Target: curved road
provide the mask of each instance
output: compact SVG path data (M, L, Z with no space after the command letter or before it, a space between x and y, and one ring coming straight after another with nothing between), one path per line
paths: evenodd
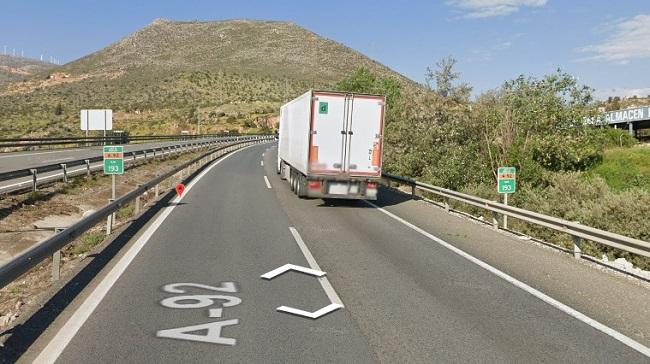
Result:
M385 210L361 201L328 203L318 200L298 200L289 190L288 182L280 181L274 170L275 148L267 144L245 148L208 169L179 202L170 204L124 248L125 252L84 291L30 349L22 360L107 363L122 362L240 362L244 363L325 362L357 363L386 362L648 362L648 358L620 341L571 316L465 258L383 211L397 211L408 204L397 194L386 191L379 203ZM327 273L326 280L291 271L268 281L259 276L287 263L314 268L314 264ZM315 320L276 311L280 305L314 312L340 298L344 307ZM484 227L469 224L469 228L492 240Z

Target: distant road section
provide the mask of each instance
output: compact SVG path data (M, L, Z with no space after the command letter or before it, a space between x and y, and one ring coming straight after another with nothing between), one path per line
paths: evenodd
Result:
M32 168L43 165L59 163L64 163L68 161L96 157L102 155L102 146L96 146L87 148L79 148L52 150L45 150L21 152L0 153L0 173L20 169ZM157 147L174 145L179 143L179 141L162 142L135 144L128 144L124 146L124 152L137 151ZM191 141L200 142L214 139L197 139Z

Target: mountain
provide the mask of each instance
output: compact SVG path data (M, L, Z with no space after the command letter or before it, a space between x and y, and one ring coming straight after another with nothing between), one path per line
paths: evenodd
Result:
M40 74L49 69L53 68L55 65L27 58L0 54L0 84L23 80L36 74Z
M15 121L8 125L0 125L0 132L11 134L78 134L78 110L82 108L113 108L116 127L136 133L171 133L194 129L200 118L203 132L219 131L224 129L251 130L260 126L260 120L267 120L275 115L282 103L312 88L330 88L340 79L362 65L378 75L392 77L408 87L416 87L414 82L356 51L339 43L322 37L293 23L276 21L233 20L209 22L182 22L159 19L138 31L92 54L51 70L49 77L39 77L0 88L0 118Z

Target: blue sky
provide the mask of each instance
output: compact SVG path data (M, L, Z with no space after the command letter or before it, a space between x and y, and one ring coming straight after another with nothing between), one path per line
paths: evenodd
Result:
M429 1L346 1L332 0L325 2L292 1L204 0L167 1L163 0L57 0L5 0L0 8L0 52L6 44L8 51L34 58L56 56L63 64L99 49L133 32L159 17L177 20L215 20L239 18L283 20L292 21L326 37L350 46L417 81L423 82L426 68L449 54L457 59L462 79L475 87L475 93L497 87L505 80L522 74L538 76L552 72L559 67L573 74L582 82L596 89L599 97L610 95L650 95L650 1L646 0L451 0Z

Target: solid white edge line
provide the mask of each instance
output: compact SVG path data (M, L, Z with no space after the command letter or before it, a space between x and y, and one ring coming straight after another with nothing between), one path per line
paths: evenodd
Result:
M364 202L390 217L421 234L475 264L519 288L556 308L572 317L613 338L644 355L650 358L650 348L619 332L597 321L574 309L562 303L534 288L501 271L477 258L433 235L419 227L388 211L378 206L371 202L364 200Z
M264 176L264 180L267 188L269 189L273 188L272 187L269 180L268 179L268 178L265 174Z
M34 362L39 363L54 363L76 334L88 318L93 312L140 251L176 206L176 204L183 198L180 196L176 196L171 200L172 205L164 208L162 212L156 219L137 240L118 262L70 317L66 323L59 330L37 357ZM198 181L213 168L232 155L253 145L235 151L214 162L204 170L188 184L183 195L184 197Z
M311 268L318 271L322 271L322 270L311 253L303 240L297 230L293 227L289 227L289 229L300 249L307 261L310 267ZM322 277L318 279L327 296L333 304L344 306L342 301L327 278L328 277Z

